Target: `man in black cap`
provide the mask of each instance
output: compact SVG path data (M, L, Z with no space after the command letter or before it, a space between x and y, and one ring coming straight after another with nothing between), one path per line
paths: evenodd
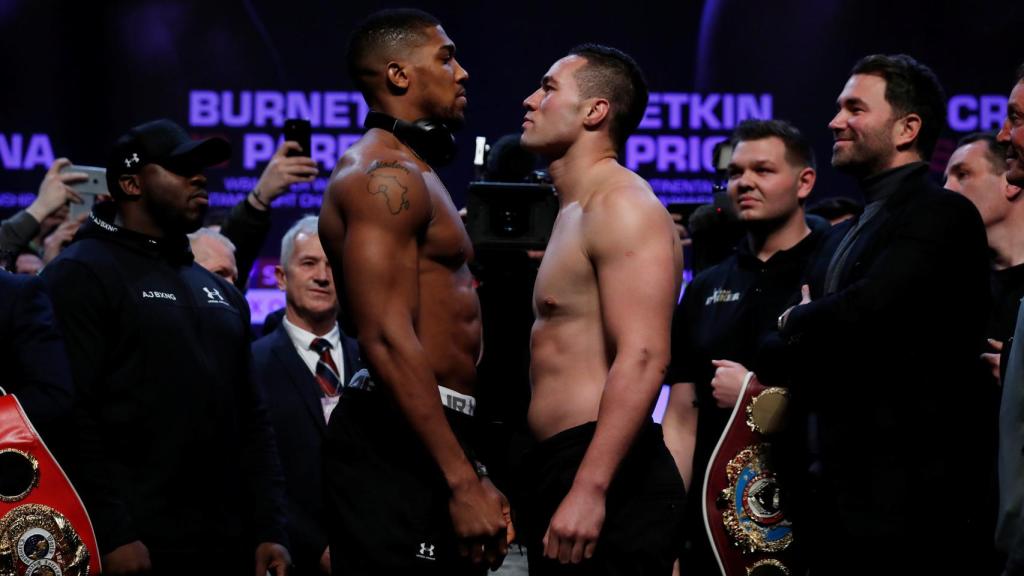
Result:
M71 475L93 517L106 574L254 573L262 575L268 570L283 576L290 561L283 527L282 480L276 449L261 397L249 380L249 310L243 297L231 284L194 263L186 234L199 228L208 205L203 169L229 159L231 146L224 139L191 140L182 128L164 119L134 127L116 142L106 170L113 202L98 205L73 242L42 274L53 295L56 313L64 332L76 390L74 437L67 454Z

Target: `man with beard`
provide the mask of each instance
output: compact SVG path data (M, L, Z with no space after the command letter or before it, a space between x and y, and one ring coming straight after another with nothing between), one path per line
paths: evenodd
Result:
M456 208L434 169L452 158L455 143L449 130L462 122L466 101L464 84L469 76L455 58L455 45L435 18L418 10L391 10L373 14L355 30L348 48L349 73L372 110L366 120L368 132L339 159L323 202L319 230L347 315L352 321L374 380L348 384L330 420L324 453L328 532L334 574L475 574L500 564L506 552L507 503L473 459L476 366L482 347L479 303L468 266L474 251Z
M79 489L95 526L105 574L255 573L283 576L289 563L284 526L280 467L263 403L249 379L249 313L246 301L231 284L194 263L186 234L199 228L208 205L204 169L229 159L230 147L224 139L191 140L182 128L167 120L158 120L134 127L116 142L107 165L107 183L114 201L98 205L73 242L42 274L53 296L55 312L64 334L76 392L76 404L67 455L72 480Z
M1008 555L1004 574L1011 575L1024 574L1024 466L1024 396L1024 346L1019 345L1024 337L1024 317L1019 314L1013 340L1016 344L1012 348L1008 359L1000 406L999 427L999 511L996 535L996 546ZM1007 117L997 137L998 141L1006 146L1007 181L1012 185L1024 187L1024 64L1017 71L1017 81L1009 97Z
M813 574L971 573L989 546L991 528L983 496L988 485L985 470L990 440L985 367L981 359L988 312L988 253L984 227L976 208L961 195L941 189L929 179L927 162L942 129L945 109L943 91L932 71L907 55L873 55L859 60L837 101L839 110L829 125L834 135L832 165L858 179L866 201L864 214L831 230L800 304L779 316L780 331L798 346L799 372L791 389L798 424L794 433L807 448L800 470L808 472L793 489L795 538L805 549Z

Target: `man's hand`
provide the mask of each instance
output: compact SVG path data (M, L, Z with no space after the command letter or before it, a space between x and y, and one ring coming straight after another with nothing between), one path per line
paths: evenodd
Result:
M271 572L275 576L286 576L289 572L291 564L291 559L288 550L283 546L279 544L271 542L263 542L258 545L255 552L256 576L266 576L267 572Z
M486 563L494 568L500 565L507 551L507 527L503 512L508 505L507 500L487 479L483 480L472 480L457 488L453 488L449 504L455 534L459 542L459 551L462 556L467 557L475 564Z
M289 150L301 151L301 146L295 141L285 141L275 152L260 178L249 199L250 204L260 210L266 210L271 202L286 191L290 185L301 182L313 182L318 174L317 163L308 156L286 156Z
M59 158L48 169L40 186L37 197L25 211L31 214L40 224L47 217L54 213L68 202L82 203L82 198L68 185L87 180L89 176L82 172L74 172L60 173L61 169L72 164L68 158Z
M76 217L65 221L58 226L55 230L44 239L44 247L43 260L44 264L48 264L57 257L63 248L70 243L73 237L77 232L84 220L89 216L86 212Z
M595 487L574 485L561 503L550 521L548 529L543 539L545 557L558 560L562 564L572 563L576 564L593 557L605 517L605 492Z
M332 573L330 551L330 547L325 547L325 548L320 558L319 565L320 573L328 576Z
M1003 348L1003 342L992 339L986 339L991 348L994 352L988 353L984 353L980 356L989 366L992 374L996 381L1001 384L1000 379L1001 375L1000 371L1001 355Z
M719 408L730 408L734 407L739 395L744 379L750 371L741 364L727 360L712 360L712 365L716 368L714 376L711 382L714 397Z
M112 576L149 574L152 569L151 561L147 547L140 541L134 541L116 548L102 557L103 573Z
M802 297L799 305L803 305L808 304L812 301L810 294L810 286L804 283L801 287L801 295Z
M510 504L507 499L487 477L480 480L485 488L495 491L500 498L502 515L506 528L505 543L509 545L516 540L516 532L512 521Z
M511 516L511 508L507 499L487 477L483 477L480 481L485 491L492 492L500 499L502 517L505 525L505 535L496 542L497 548L497 557L492 559L487 559L491 569L496 570L500 567L507 553L509 545L514 541L516 535Z
M810 291L809 285L805 284L801 286L801 301L796 305L790 307L781 314L778 320L778 328L780 331L784 330L790 314L795 307L807 304L811 302Z

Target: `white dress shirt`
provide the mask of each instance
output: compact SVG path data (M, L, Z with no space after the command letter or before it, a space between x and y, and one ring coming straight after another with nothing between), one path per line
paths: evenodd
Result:
M338 370L338 380L344 387L344 356L341 349L340 330L336 322L328 333L322 336L318 336L299 327L289 321L286 314L282 321L285 329L292 343L299 355L310 371L311 375L316 375L316 366L320 357L318 353L309 347L316 338L323 338L331 344L331 356ZM324 411L325 421L329 420L330 415L338 401L338 396L332 397L321 396L321 401ZM316 385L312 381L310 385Z
M341 382L344 377L344 360L340 342L340 330L336 322L329 333L322 336L318 336L297 326L284 317L283 322L286 331L300 356L309 369L311 374L315 375L317 362L319 361L319 354L309 346L317 338L323 338L332 345L331 356L339 372L338 377Z

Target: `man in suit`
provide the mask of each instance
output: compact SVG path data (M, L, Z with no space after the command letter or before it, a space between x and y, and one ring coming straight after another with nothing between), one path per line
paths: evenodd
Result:
M361 364L356 341L342 333L337 322L338 302L331 270L318 235L318 217L308 215L292 226L283 237L279 265L276 269L277 286L286 292L285 317L277 329L253 343L253 375L268 400L270 414L286 479L289 540L292 544L293 574L330 574L330 561L323 515L321 448L328 419L338 400L339 384L354 378L366 378L368 374Z
M1010 576L1024 575L1024 475L1024 428L1021 424L1024 419L1024 348L1018 344L1010 350L1000 404L998 469L999 473L999 509L997 521L996 542L998 549L1007 555L1003 574ZM1006 147L1005 158L1007 166L1006 179L1012 185L1024 188L1024 64L1017 69L1016 81L1008 99L1007 116L996 140ZM1019 344L1024 339L1024 317L1019 311L1013 340Z
M989 302L988 255L984 225L975 207L964 196L940 189L929 177L927 164L942 127L945 108L942 88L932 71L909 56L874 55L859 60L837 101L838 112L829 125L834 135L832 166L857 177L866 201L864 214L831 230L799 305L781 314L778 327L798 348L798 376L791 393L799 419L795 437L808 447L801 485L794 486L796 538L806 547L813 574L971 573L990 545L992 525L985 508L991 421L982 354Z

